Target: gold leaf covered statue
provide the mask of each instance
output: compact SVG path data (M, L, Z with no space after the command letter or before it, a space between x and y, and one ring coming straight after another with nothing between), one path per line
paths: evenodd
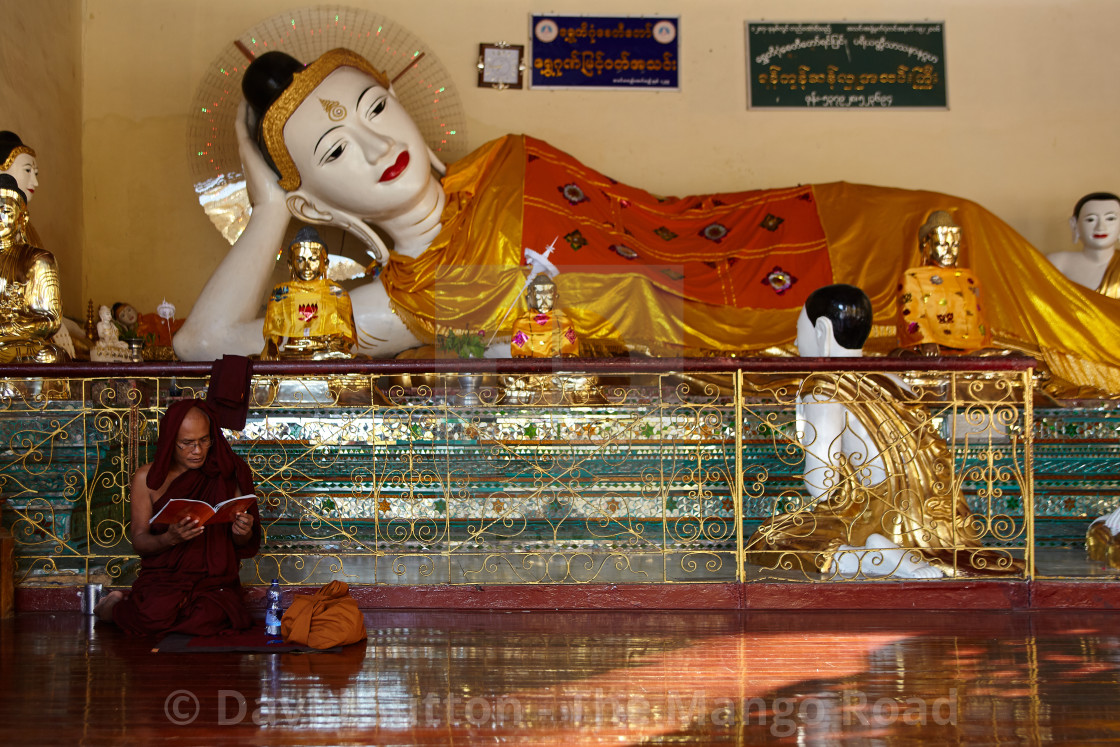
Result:
M326 277L329 262L326 247L313 227L303 227L288 248L288 261L292 280L275 286L268 303L264 321L265 346L260 356L262 360L294 359L315 360L353 358L352 350L357 341L351 301L346 290Z
M528 296L529 312L514 321L511 339L511 353L514 358L574 357L579 355L579 345L574 325L565 314L554 308L557 290L554 281L547 273L540 273L529 283Z
M746 561L769 568L799 568L845 578L883 576L899 578L935 578L944 575L993 575L1022 573L1023 565L1005 552L982 549L978 532L983 522L976 519L953 483L953 454L933 426L927 413L897 377L876 373L814 374L801 383L797 407L797 433L805 453L804 484L813 502L803 507L771 517L754 533L747 545ZM811 293L798 319L797 352L806 357L859 357L872 327L872 306L865 293L854 286L840 284L823 287Z
M957 266L961 242L961 228L946 211L934 211L919 230L919 245L925 266L906 269L901 280L898 331L901 347L926 355L971 353L991 346L991 334L980 305L980 285L971 271Z
M0 363L23 362L54 362L67 360L66 354L49 340L63 324L57 265L52 254L28 243L26 231L29 220L25 195L11 174L0 174Z

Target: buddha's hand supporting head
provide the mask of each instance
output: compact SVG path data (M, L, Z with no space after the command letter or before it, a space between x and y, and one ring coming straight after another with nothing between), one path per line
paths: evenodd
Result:
M271 52L260 56L247 68L242 88L258 122L257 143L280 178L279 184L287 193L288 211L305 222L339 226L359 234L372 247L381 243L366 223L386 223L409 214L428 193L433 180L426 141L405 109L395 96L385 75L350 50L333 49L305 67L285 53Z

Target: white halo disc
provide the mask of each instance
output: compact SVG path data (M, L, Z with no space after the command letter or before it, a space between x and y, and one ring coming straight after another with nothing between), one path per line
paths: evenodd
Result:
M395 92L418 126L430 148L447 164L466 155L465 114L445 67L418 37L382 14L343 6L318 6L275 15L245 31L238 40L256 56L267 51L284 51L306 64L332 48L343 47L356 51L393 79ZM251 212L234 129L234 117L242 98L241 79L249 60L232 42L213 61L195 93L188 135L188 148L194 189L206 214L231 245L243 231Z

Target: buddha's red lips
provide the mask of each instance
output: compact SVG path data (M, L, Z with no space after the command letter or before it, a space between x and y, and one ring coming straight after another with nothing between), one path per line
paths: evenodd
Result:
M400 154L395 163L384 171L378 182L386 182L391 181L399 176L409 166L410 157L408 152L405 151Z

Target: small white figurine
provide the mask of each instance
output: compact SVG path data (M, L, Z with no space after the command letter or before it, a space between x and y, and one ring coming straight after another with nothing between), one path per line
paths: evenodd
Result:
M130 351L126 343L119 340L119 331L111 316L111 312L108 306L102 304L99 309L99 316L100 320L96 325L98 340L90 352L90 360L94 362L127 362L132 360Z

